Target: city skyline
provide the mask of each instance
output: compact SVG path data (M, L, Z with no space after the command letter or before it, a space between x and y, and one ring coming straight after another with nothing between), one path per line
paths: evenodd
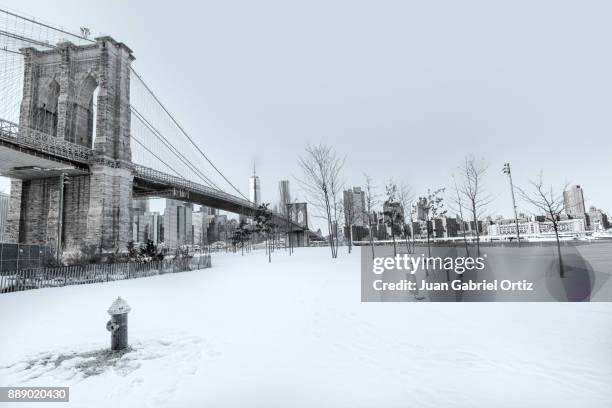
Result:
M442 9L415 2L379 10L342 2L329 4L327 15L319 15L293 4L278 10L268 2L255 7L244 2L236 19L225 19L234 13L226 5L205 3L187 17L195 19L166 33L142 32L127 19L116 19L110 8L84 16L68 3L8 2L9 7L33 15L41 13L49 21L68 28L91 27L92 37L106 31L135 50L135 66L147 66L146 75L164 101L216 162L220 163L245 195L249 186L244 182L254 158L258 163L263 201L275 203L278 180L301 178L296 162L307 143L326 142L347 158L343 176L347 186L362 186L364 171L374 178L380 194L391 173L396 181L411 184L414 195L423 195L428 188L452 187L451 176L467 153L483 157L490 163L486 183L495 198L489 213L512 215L510 192L500 167L510 160L516 185L524 187L543 169L545 181L561 189L565 182L581 185L585 191L585 204L612 211L612 193L600 176L612 170L606 147L612 126L606 119L612 105L606 96L612 92L611 57L601 52L611 31L604 19L610 6L601 4L601 13L586 13L563 4L517 2L511 10L501 5L446 3ZM169 14L183 12L149 5L152 24L167 24ZM191 64L182 63L184 54L194 48L204 52L194 54ZM168 57L163 67L155 64L160 46ZM129 14L142 4L122 5ZM280 12L293 16L284 21L274 17ZM528 212L529 206L518 200L519 211ZM424 26L421 21L436 21L433 27ZM170 73L173 77L172 85L163 80ZM314 22L320 27L315 33L309 28ZM295 188L293 194L304 199L302 192ZM261 58L249 65L256 52ZM343 18L347 10L353 18ZM9 189L5 179L0 186ZM387 19L385 27L377 21ZM373 27L364 33L362 26Z

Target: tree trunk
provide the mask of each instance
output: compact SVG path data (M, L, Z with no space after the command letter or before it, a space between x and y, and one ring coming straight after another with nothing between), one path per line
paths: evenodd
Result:
M270 262L271 264L271 250L269 247L268 251L269 264ZM270 244L269 245L270 240L269 237L269 233L267 233L267 243L268 247Z
M480 237L477 217L477 213L475 205L473 203L472 209L474 222L474 226L476 231L477 254L478 257L480 257L480 246L479 237Z
M404 225L404 239L407 251L407 253L410 253L410 250L408 238L406 235L406 229Z
M397 254L396 243L394 231L394 224L392 220L391 225L391 232L393 243L394 252L394 256L398 255Z
M463 234L463 238L466 251L466 256L469 257L469 249L467 240L466 235L465 228L464 230L464 225L462 225ZM462 222L463 224L463 219Z
M369 228L369 235L370 243L372 254L372 259L376 258L375 257L375 253L373 241L372 228L371 216L369 214L368 218Z
M562 256L561 250L560 241L558 233L558 229L556 223L554 223L554 227L556 238L557 247L558 255L559 267L560 277L563 278L564 276L564 270Z
M430 236L430 221L428 220L426 220L427 238L428 256L431 257L431 253ZM425 270L427 278L429 275L428 270L426 265L426 267Z

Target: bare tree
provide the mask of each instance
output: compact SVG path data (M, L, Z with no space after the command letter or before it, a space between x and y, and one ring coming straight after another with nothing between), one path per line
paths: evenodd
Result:
M375 186L373 185L371 177L364 173L365 179L365 204L367 213L370 245L372 252L372 257L374 260L375 254L373 239L373 234L372 217L374 208L378 203L379 195L375 193Z
M563 191L567 189L567 182L559 192L554 191L552 186L548 187L544 186L542 171L540 173L538 181L530 181L533 192L529 193L517 186L517 189L522 199L534 207L540 212L544 212L546 220L551 222L555 233L559 265L560 278L564 278L564 270L559 235L559 226L560 216L564 209Z
M400 226L403 225L403 216L401 212L401 206L398 200L397 186L391 179L385 187L386 193L386 200L383 207L383 211L385 223L390 227L392 239L393 240L394 256L397 255L397 249L395 235L396 226Z
M446 214L447 210L444 209L443 199L440 195L445 191L444 187L433 191L428 189L426 196L419 197L418 202L418 206L421 210L426 224L427 236L428 256L431 256L431 238L434 228L434 223L437 218Z
M398 197L398 201L404 215L403 220L403 231L406 248L409 254L412 252L407 237L408 233L410 233L411 237L414 237L413 224L412 202L414 201L414 196L410 187L410 186L403 182L399 185ZM410 223L408 230L406 227L406 220ZM405 215L408 214L408 217Z
M344 159L339 157L332 147L324 145L310 146L305 147L305 153L303 157L299 157L299 165L303 172L303 179L297 179L307 196L307 200L314 208L319 213L314 215L326 220L329 234L329 241L332 259L337 257L338 241L338 236L337 232L339 203L337 198L341 189L341 183L339 178L340 172L344 164Z
M336 170L337 164L332 161L331 174L335 174L335 176L330 178L331 195L332 199L334 236L335 238L336 258L339 245L339 237L340 221L341 215L343 211L342 201L340 198L343 188L343 182L339 178L339 174L341 167ZM342 165L344 164L344 160L342 160Z
M459 188L454 174L452 175L454 186L455 196L451 200L452 205L450 205L451 210L459 214L461 224L461 228L466 254L469 258L469 248L465 228L465 222L464 213L465 203L463 197Z
M351 194L344 194L343 199L342 211L344 215L344 219L345 223L346 233L348 241L348 253L352 253L353 235L353 228L356 222L360 219L361 215L355 207L354 199L351 191Z
M460 189L466 201L466 205L471 213L476 233L477 256L480 256L480 232L479 221L486 206L490 204L493 200L493 196L487 192L484 183L484 177L488 168L486 162L482 159L477 159L472 156L467 156L464 161L464 164L461 170L463 177L463 184Z

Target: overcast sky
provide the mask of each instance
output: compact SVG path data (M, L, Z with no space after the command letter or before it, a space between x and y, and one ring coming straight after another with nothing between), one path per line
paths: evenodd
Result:
M303 198L292 177L300 175L296 162L306 143L328 143L347 159L343 174L347 185L362 185L364 171L370 174L381 188L389 176L412 185L415 195L452 183L451 175L467 153L481 156L491 164L486 184L496 199L488 212L511 216L511 200L507 178L500 172L504 162L511 161L516 184L523 185L543 168L545 180L559 187L566 181L583 186L587 203L612 211L612 192L608 178L612 171L610 136L612 132L612 54L610 50L612 3L604 1L391 1L216 1L184 2L118 1L0 0L5 6L76 31L81 26L90 27L93 35L108 34L132 48L137 59L133 65L206 152L246 194L254 160L262 183L262 200L277 202L278 179L291 178L292 195Z

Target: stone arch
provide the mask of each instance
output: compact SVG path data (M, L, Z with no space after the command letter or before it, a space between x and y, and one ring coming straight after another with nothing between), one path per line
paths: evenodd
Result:
M70 111L68 129L68 140L80 145L92 148L95 135L95 124L97 109L97 100L94 100L98 93L99 87L98 82L93 74L89 73L78 84L75 91L75 96Z
M36 129L55 136L57 135L58 115L58 102L60 91L60 84L53 78L49 78L38 90L38 100L36 106L35 104L32 126Z

